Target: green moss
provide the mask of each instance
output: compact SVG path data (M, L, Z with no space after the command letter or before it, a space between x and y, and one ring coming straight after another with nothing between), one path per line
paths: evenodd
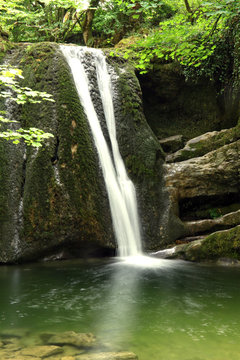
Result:
M240 137L240 127L238 126L235 127L224 132L220 132L218 133L214 136L206 140L198 142L199 143L190 144L190 148L191 148L195 151L182 151L179 161L186 160L190 158L195 157L201 156L209 152L217 149L223 146L238 140Z
M121 121L118 126L118 130L120 134L118 138L122 151L123 156L130 175L136 180L150 179L154 181L158 175L156 172L156 163L158 159L164 159L164 153L158 141L147 125L146 120L143 114L141 95L139 91L139 84L132 67L127 66L124 70L118 70L119 79L118 84L120 97L121 115Z
M9 50L13 48L14 46L10 41L6 40L4 40L1 36L0 34L0 62L1 64L4 59L4 58Z
M199 246L189 246L186 251L187 257L188 259L197 261L206 260L215 260L224 257L229 258L240 259L240 226L237 226L229 230L226 230L217 232L210 235L199 244Z
M153 178L154 176L154 171L148 167L146 167L141 158L136 156L137 155L129 155L126 159L126 165L129 170L129 173L134 175L138 177L143 177L141 176Z

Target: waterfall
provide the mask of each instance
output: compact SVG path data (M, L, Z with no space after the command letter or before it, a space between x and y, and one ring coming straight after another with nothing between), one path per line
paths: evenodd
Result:
M114 230L118 246L118 256L123 257L142 256L141 235L137 206L135 188L128 176L120 153L116 136L116 131L113 101L113 93L111 81L111 77L108 72L105 58L101 50L80 47L74 46L62 45L61 50L65 57L70 67L78 94L88 120L98 154L109 199L111 213ZM112 155L110 151L102 131L98 116L93 105L89 88L89 81L83 65L86 54L90 54L96 68L98 87L101 99L111 145Z

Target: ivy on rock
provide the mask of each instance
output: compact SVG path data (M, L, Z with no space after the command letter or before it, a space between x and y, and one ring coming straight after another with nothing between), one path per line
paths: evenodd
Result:
M36 103L40 103L42 100L51 101L53 102L52 95L45 92L36 91L28 87L21 87L18 79L23 79L22 73L21 69L11 68L5 65L1 65L0 68L0 97L1 97L11 102L15 102L19 105L23 105L28 102L35 104ZM0 139L11 140L14 144L18 144L22 140L28 145L35 147L41 147L43 141L54 136L50 133L44 132L43 130L33 127L26 129L20 127L16 129L9 129L0 132ZM1 111L0 122L2 125L8 123L19 123L15 120L10 118L9 117L6 111Z

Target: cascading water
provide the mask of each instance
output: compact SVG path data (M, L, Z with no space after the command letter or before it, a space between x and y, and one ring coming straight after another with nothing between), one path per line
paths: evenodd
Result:
M116 137L116 130L113 103L113 95L110 75L109 75L104 55L100 50L86 48L74 46L61 46L61 49L70 67L78 94L82 105L87 116L97 150L102 169L109 200L114 230L117 239L119 256L122 257L142 257L142 252L141 239L136 196L134 185L128 177L119 149ZM95 64L97 74L98 86L101 97L106 122L112 149L112 157L103 134L99 120L92 101L89 89L89 81L83 65L83 60L86 53L90 53Z

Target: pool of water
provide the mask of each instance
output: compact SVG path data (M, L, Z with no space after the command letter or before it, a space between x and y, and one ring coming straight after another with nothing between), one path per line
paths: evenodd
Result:
M102 261L81 261L46 263L29 265L0 267L0 333L5 331L27 329L33 334L45 331L62 331L73 330L79 332L93 332L97 337L117 350L129 350L138 354L139 360L240 360L240 268L234 268L200 265L179 261L157 260L154 266L137 266L112 259Z

